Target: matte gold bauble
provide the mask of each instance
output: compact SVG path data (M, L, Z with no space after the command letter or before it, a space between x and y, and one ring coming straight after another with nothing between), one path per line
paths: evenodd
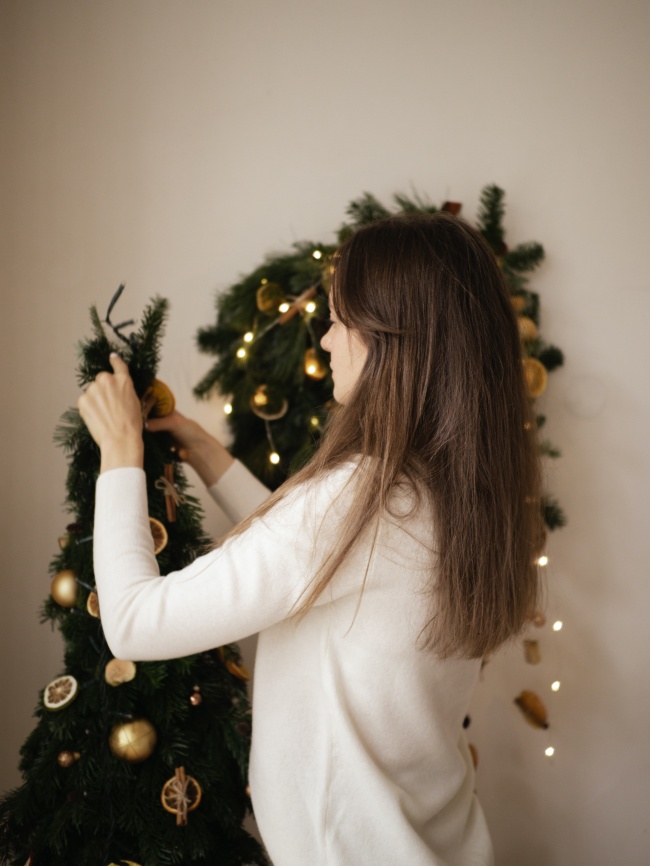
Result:
M75 572L70 569L66 569L59 572L52 578L50 590L53 598L60 606L67 608L73 607L76 603L78 591L77 576Z
M526 301L524 297L520 295L512 295L510 298L511 303L515 311L518 313L522 312L526 305Z
M105 668L104 678L108 685L115 687L131 681L135 678L137 669L135 663L131 661L127 661L114 658L108 662Z
M288 412L288 401L276 390L266 385L262 385L258 387L250 401L251 410L259 417L265 420L276 420L283 417Z
M546 368L539 360L531 357L524 359L523 363L524 367L524 374L529 396L532 398L537 398L543 393L547 385L548 375Z
M524 316L518 316L517 321L520 339L525 342L533 341L538 335L538 330L536 324L531 318Z
M142 718L119 724L114 726L109 737L109 747L116 756L131 763L136 763L146 760L153 753L157 740L157 735L154 727L147 719Z
M327 375L328 371L328 367L318 355L314 348L310 348L305 352L304 367L305 374L315 380L323 380Z

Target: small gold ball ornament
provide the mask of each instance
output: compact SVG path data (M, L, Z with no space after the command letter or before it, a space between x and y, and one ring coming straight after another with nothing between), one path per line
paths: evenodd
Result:
M524 375L529 395L532 398L537 398L543 393L547 386L548 374L544 365L539 360L529 357L524 359L523 363L524 367Z
M193 688L193 692L189 699L190 704L193 706L198 706L203 702L203 698L200 692L200 688L197 684Z
M67 768L73 765L80 757L80 753L67 750L59 753L57 760L59 765L63 768Z
M314 348L310 348L305 352L304 367L305 374L313 379L318 381L324 379L327 375L328 371L328 367L318 355Z
M517 321L520 339L525 342L533 341L538 335L538 330L536 324L531 318L524 316L518 316Z
M145 760L150 757L154 750L157 740L157 736L155 728L147 719L139 718L124 723L120 723L114 726L109 737L109 747L116 756L130 763L137 763Z
M510 298L511 303L515 311L518 313L522 312L526 305L526 299L521 295L512 295Z
M285 298L285 293L278 284L264 280L258 289L256 295L256 302L258 310L268 315L272 315L277 311L279 306Z
M72 569L65 569L54 575L51 582L50 591L53 598L61 607L70 608L76 604L78 592L77 575Z

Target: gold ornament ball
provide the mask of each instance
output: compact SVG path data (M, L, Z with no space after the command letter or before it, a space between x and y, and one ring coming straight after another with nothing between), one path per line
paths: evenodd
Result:
M523 359L525 381L530 398L537 398L543 393L547 385L548 375L546 368L539 360L531 357Z
M72 569L67 569L59 572L52 578L50 591L53 598L60 606L67 608L73 607L76 603L78 592L77 575Z
M256 303L259 310L267 315L271 315L277 312L279 306L285 299L285 294L281 287L276 283L263 281L256 293Z
M511 303L515 311L518 313L522 312L526 305L526 301L524 297L520 295L512 295L510 298Z
M538 334L538 330L534 321L530 318L526 316L518 316L517 321L520 338L522 341L527 342L534 340Z
M318 355L314 348L310 348L305 352L304 367L305 374L315 380L321 380L326 377L328 370L327 366Z
M202 702L203 698L200 692L200 686L194 686L193 692L189 699L190 704L193 706L199 706Z
M65 751L60 752L57 759L59 765L63 768L67 768L71 766L80 758L80 752Z
M153 753L157 740L157 735L154 727L147 719L142 718L118 724L113 727L109 739L109 747L116 756L130 763L136 763L146 760Z

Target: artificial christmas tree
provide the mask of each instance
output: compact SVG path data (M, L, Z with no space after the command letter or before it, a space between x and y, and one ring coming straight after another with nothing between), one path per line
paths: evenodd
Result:
M201 329L196 337L200 351L217 356L217 361L194 389L200 398L216 391L228 398L225 408L233 438L231 452L268 486L275 489L296 468L304 463L317 445L329 411L333 386L326 353L319 346L329 318L327 298L333 258L338 244L300 242L294 245L294 251L268 256L266 262L218 297L216 324ZM563 363L562 351L545 343L539 332L539 295L529 289L527 276L544 260L544 248L537 242L522 243L510 250L505 242L503 190L492 184L483 189L476 226L493 250L504 275L520 325L525 372L531 398L536 399L545 390L548 373ZM418 197L395 196L396 209L391 212L368 192L347 207L348 220L338 229L337 240L340 244L359 227L393 213L433 213L440 209L456 216L462 211L460 202L445 202L439 209ZM547 495L542 502L543 518L549 530L564 525L565 517L557 502ZM541 442L542 451L550 458L560 454L549 442ZM543 426L545 417L537 415L538 426Z
M16 866L101 866L124 862L153 866L213 866L217 864L263 864L267 861L258 843L241 826L250 804L245 790L251 720L244 671L236 644L164 663L115 659L105 641L93 576L92 545L95 482L99 471L99 452L75 408L65 414L56 439L68 451L67 506L73 517L59 540L60 551L50 566L53 576L42 616L57 625L65 641L64 670L45 687L36 715L39 722L22 748L23 785L0 801L0 860ZM210 543L201 526L201 508L189 490L168 435L144 432L145 460L153 545L163 574L184 567ZM122 286L110 304L106 319L116 338L110 339L94 307L91 311L93 336L82 344L78 379L82 387L109 368L109 352L121 350L143 403L143 414L165 414L173 409L173 394L155 377L168 302L157 298L146 308L139 329L127 337L123 331L131 322L113 326L109 318Z

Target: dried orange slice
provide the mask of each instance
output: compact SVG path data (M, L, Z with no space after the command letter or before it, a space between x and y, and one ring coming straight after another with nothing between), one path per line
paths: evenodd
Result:
M69 705L74 699L78 692L78 682L72 675L62 675L51 682L44 688L43 701L45 708L51 711L58 711Z
M106 664L104 676L105 681L110 685L115 687L128 682L134 679L136 675L136 666L134 662L130 661L126 661L114 658Z
M175 399L173 394L169 387L159 379L154 379L152 383L146 390L142 398L142 403L144 407L152 406L147 414L153 417L163 417L172 413L175 407Z
M91 591L88 596L86 606L87 612L92 616L98 618L100 617L99 602L98 597L96 592Z
M533 320L526 316L518 316L517 322L520 338L522 341L527 342L536 339L538 332L537 326Z
M149 517L151 532L154 543L154 554L157 555L167 546L168 540L168 534L164 525L157 519Z
M247 668L241 660L237 663L231 660L227 660L225 663L226 667L231 674L246 682L250 680L250 673Z
M193 777L183 773L182 775L177 774L166 782L161 793L161 801L165 810L173 814L177 814L182 811L191 812L199 806L202 796L202 790L198 782Z

